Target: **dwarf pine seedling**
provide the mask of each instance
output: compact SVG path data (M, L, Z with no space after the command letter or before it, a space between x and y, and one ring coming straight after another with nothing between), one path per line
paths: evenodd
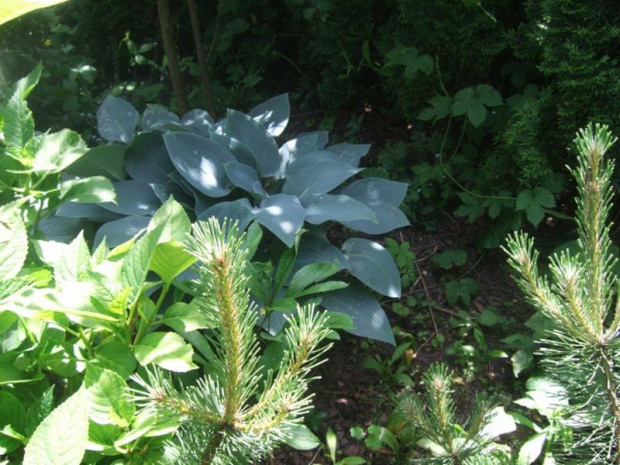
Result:
M573 432L569 442L564 434L564 444L556 444L558 450L554 455L562 458L562 463L597 464L620 464L620 413L619 386L620 378L616 365L620 360L620 301L617 296L619 281L613 269L617 261L611 252L612 243L609 236L611 224L607 219L611 207L613 162L605 159L605 154L616 140L605 125L591 125L578 133L575 142L578 152L578 166L572 172L577 184L578 192L576 214L579 250L552 255L550 262L550 277L539 274L537 262L539 254L533 247L533 240L524 233L518 233L509 237L507 248L509 262L518 273L517 281L530 302L549 319L551 327L541 345L542 363L547 375L563 389L558 390L558 404L567 406L560 414L562 426Z
M198 260L197 277L194 283L198 292L195 302L215 328L209 338L214 350L208 362L211 371L194 386L178 389L162 371L150 370L145 377L134 377L139 386L134 392L136 400L146 409L180 418L182 422L176 441L170 448L170 462L215 465L235 463L246 463L263 458L287 437L289 428L298 424L311 407L311 397L307 393L310 371L324 360L323 356L330 346L320 344L330 332L326 314L317 312L310 306L301 307L285 328L286 350L276 373L261 369L258 341L254 331L257 311L250 302L247 276L245 272L247 250L244 246L244 236L239 236L237 228L228 222L221 224L213 218L193 225L193 233L188 242L188 249Z

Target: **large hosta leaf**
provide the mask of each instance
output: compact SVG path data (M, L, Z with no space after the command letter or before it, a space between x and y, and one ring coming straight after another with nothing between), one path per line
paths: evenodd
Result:
M348 331L355 335L374 339L386 342L395 345L395 340L389 322L385 313L376 299L362 287L358 285L352 284L349 287L329 293L323 296L321 305L330 311L344 313L350 316L356 328Z
M332 262L337 261L341 270L349 268L349 264L341 250L331 244L324 236L313 233L307 233L301 236L296 262L293 270L296 271L312 263L325 262Z
M233 110L229 110L227 114L226 123L226 135L238 140L250 150L256 162L259 174L263 177L267 177L275 175L278 171L281 165L281 158L274 137L267 131L263 125L255 121L249 116Z
M282 188L282 193L295 195L302 197L317 194L324 194L339 186L344 181L359 172L361 170L353 167L333 152L325 151L319 151L317 152L309 153L298 159L290 165L287 171L287 179Z
M23 465L38 465L42 464L57 465L79 465L83 459L88 440L88 403L85 390L80 389L52 412L36 429L25 450Z
M199 134L208 135L213 127L213 120L211 116L205 111L200 109L194 109L185 114L181 120L181 124L187 128L191 128L195 132Z
M376 222L375 214L366 206L350 197L342 195L318 194L309 196L304 199L304 204L307 214L306 221L312 224L320 224L329 221L338 221L367 220Z
M290 115L290 107L288 94L281 94L258 105L249 112L249 116L253 118L256 122L261 123L272 136L276 137L282 134L288 123Z
M211 217L215 217L221 222L226 218L237 221L239 230L243 231L255 217L254 209L248 200L244 198L233 201L219 203L205 210L198 216L198 220L205 220Z
M377 243L366 239L356 238L351 238L344 243L342 249L350 266L350 273L372 289L384 295L395 298L399 298L401 294L401 281L398 269L391 255L384 247Z
M162 135L153 133L147 133L138 135L127 149L125 156L125 167L130 176L135 180L141 180L152 183L164 184L170 180L171 173L176 172L175 167L168 154Z
M165 108L159 105L153 105L149 104L143 114L142 121L142 127L144 131L148 131L156 129L161 126L171 123L175 123L179 122L179 117Z
M225 164L226 172L229 178L234 185L252 194L255 194L261 197L266 197L268 195L263 188L258 177L258 173L251 167L238 162L229 162Z
M161 202L154 192L152 187L147 182L141 181L122 181L114 183L114 188L116 192L116 204L110 202L102 203L101 206L106 209L118 214L125 215L139 216L144 215L153 215L157 209L161 206Z
M115 247L125 242L133 237L148 226L150 219L149 217L139 216L129 216L124 218L106 223L100 227L97 231L94 242L95 246L99 245L104 238L106 239L106 244L110 247Z
M259 208L255 210L255 216L257 221L268 229L273 233L289 247L294 246L295 236L303 225L306 214L305 210L297 198L298 197L282 194L277 194L262 201Z
M107 141L129 143L133 138L134 131L138 123L139 118L139 114L131 104L121 98L109 96L102 103L97 112L97 126L99 134Z
M164 136L165 144L171 159L177 169L190 184L205 195L212 197L223 197L231 192L228 178L225 171L224 164L235 160L234 156L227 150L219 144L209 139L194 134L184 133L169 133Z
M343 159L356 168L359 165L361 158L365 156L368 152L370 148L370 144L354 144L343 143L335 145L329 147L328 150L336 153Z
M60 198L63 200L84 203L113 202L117 199L114 187L108 178L101 176L92 176L92 177L73 179L62 182L60 188Z
M308 153L319 151L324 149L328 140L328 131L320 131L299 135L298 137L287 142L280 147L279 152L282 158L281 166L276 176L276 177L280 178L284 176L289 165L299 158Z
M345 221L341 223L352 229L369 234L382 234L403 226L407 226L409 222L398 206L403 201L408 185L404 183L378 178L367 178L355 182L339 190L340 194L347 195L362 203L372 210L376 217L376 222L365 220Z
M254 168L256 167L256 160L248 147L236 139L227 135L214 133L210 133L210 138L214 141L218 143L231 152L238 162Z

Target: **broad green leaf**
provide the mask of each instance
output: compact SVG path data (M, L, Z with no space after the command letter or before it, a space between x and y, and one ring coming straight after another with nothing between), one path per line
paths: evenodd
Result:
M348 332L361 337L365 337L389 343L395 346L395 341L393 333L387 317L379 302L369 293L362 287L358 285L352 284L349 287L324 295L321 302L321 306L331 311L344 313L351 317L356 329L348 330Z
M335 290L346 288L348 285L348 283L341 281L327 281L310 286L297 293L296 296L297 298L314 294L323 293Z
M284 442L289 446L296 450L311 450L317 448L321 443L319 439L304 425L291 425L286 427L285 432L285 438Z
M157 245L166 225L165 222L161 224L138 240L134 244L125 257L121 268L120 277L120 282L123 288L129 287L132 289L129 301L130 305L134 304L141 292L147 276L152 258L154 256Z
M487 111L486 107L492 107L501 105L502 101L500 94L492 87L488 85L478 85L475 89L470 87L459 91L455 96L452 113L456 116L467 114L469 120L474 126L478 127L486 120Z
M271 297L275 298L288 280L296 259L296 249L292 247L284 252L281 256L274 274L274 284Z
M102 225L97 231L94 242L95 246L101 244L104 239L109 247L115 247L127 242L146 229L151 219L145 216L129 216L118 220L108 222Z
M180 121L179 117L175 114L169 111L164 107L160 105L147 104L147 107L142 116L142 127L143 131L150 131L167 124L172 123L176 123Z
M281 165L279 171L274 175L278 180L284 177L289 165L299 158L305 155L305 154L315 152L324 149L328 141L328 131L318 131L316 132L304 134L295 139L289 140L280 147L279 152L281 159Z
M39 425L51 412L53 408L54 399L53 394L54 388L50 387L45 391L41 397L37 399L35 403L31 405L26 414L24 432L27 437L31 436Z
M214 323L210 322L200 310L197 306L191 303L177 302L166 309L161 323L166 325L172 328L176 331L181 334L201 329L205 329L213 327Z
M114 202L117 199L114 187L108 179L102 176L94 176L86 178L75 179L62 182L60 188L60 198L63 200L85 203Z
M176 277L195 263L197 259L192 255L187 252L182 244L176 241L162 243L158 244L150 263L150 269L159 275L163 282L170 284Z
M89 439L87 447L87 450L97 452L103 455L118 455L118 451L114 445L114 443L123 435L123 429L120 428L114 425L103 425L90 421L89 424Z
M236 186L246 191L251 194L255 194L261 197L268 197L267 193L263 188L258 177L258 173L251 167L239 162L234 161L225 163L224 167L227 175L231 182Z
M57 283L68 281L78 281L86 270L90 269L90 253L82 232L69 244L67 244L51 241L36 241L36 247L40 258L54 269L54 277Z
M169 371L184 372L198 368L192 362L193 350L191 345L185 343L182 337L175 333L154 332L145 336L139 343L134 346L134 353L139 363L143 366L153 363Z
M500 320L500 316L497 309L491 306L486 308L477 318L476 321L480 324L484 326L491 327L495 326Z
M18 94L22 99L26 99L29 96L30 92L34 89L40 80L43 69L42 62L39 62L35 68L26 76L20 79L11 87L10 92L11 96ZM65 0L58 0L61 1L67 1Z
M86 389L88 401L89 415L90 419L99 424L113 424L120 427L128 427L131 421L135 411L135 404L130 400L129 393L129 389L123 378L115 372L88 363L84 379L84 385Z
M79 465L83 459L88 439L88 404L85 389L81 388L53 411L37 428L31 438L25 450L23 465L39 465L43 464L56 465Z
M213 216L221 222L226 218L238 222L238 228L242 232L255 217L255 213L253 208L248 199L243 198L234 201L217 203L213 206L205 210L198 216L198 220L205 220Z
M490 440L494 439L504 434L510 433L516 430L516 424L513 418L505 412L504 407L496 407L490 412L483 428L480 432L480 435Z
M467 306L470 304L471 296L477 293L478 289L478 286L475 280L471 278L465 278L447 283L445 287L446 295L446 299L450 305L456 305L459 299Z
M71 175L83 177L98 176L102 176L117 181L121 181L127 178L123 162L127 146L114 144L95 147L87 151L80 159L75 162L68 168L67 173Z
M22 404L19 399L9 392L0 391L0 431L7 426L11 426L13 430L23 433L25 430L25 422L26 412ZM6 436L0 432L0 456L1 456L23 445L19 440Z
M59 173L71 165L87 152L88 148L78 133L64 129L59 132L45 135L42 146L37 152L33 161L32 171L38 173Z
M395 262L389 252L382 246L376 242L365 239L355 238L351 238L344 243L342 249L346 259L350 267L350 273L372 289L386 296L396 298L400 297L401 293L401 283L400 274Z
M184 241L191 230L191 223L187 214L184 209L175 199L171 197L160 207L154 215L148 229L150 231L156 228L162 223L164 226L159 242L164 243L172 241Z
M248 114L255 121L263 125L269 134L276 137L283 133L288 123L290 115L290 107L288 94L282 94L266 101L253 108Z
M103 343L95 348L95 358L91 363L115 372L119 374L123 379L127 379L132 375L135 370L137 363L136 359L131 350L127 345L117 341L110 341Z
M448 250L438 253L434 254L431 260L442 268L447 270L452 268L454 265L459 266L464 265L467 259L467 255L466 251L461 249L455 250Z
M174 172L175 168L168 154L163 138L161 134L145 133L137 136L127 148L124 159L125 168L132 179L137 180L144 181L148 183L165 184L170 181L170 174Z
M297 297L308 287L333 275L338 272L340 268L336 260L332 262L321 262L308 264L300 269L294 274L286 291L286 296L293 297Z
M297 197L283 194L277 194L267 198L261 202L260 207L254 210L255 217L258 222L273 233L289 247L293 246L295 241L295 237L303 225L306 213Z
M109 96L102 103L97 112L97 128L100 135L108 141L115 142L130 143L133 138L133 134L139 119L139 114L132 105L121 98Z
M324 236L317 234L307 234L302 235L300 239L299 247L295 269L298 270L309 264L321 262L332 262L337 261L339 270L348 269L349 266L341 250L331 244Z
M156 195L152 186L148 183L144 181L128 180L130 181L121 181L113 183L116 194L116 198L114 203L108 202L101 204L102 207L112 212L122 215L136 216L151 215L153 216L162 203Z
M192 186L205 195L218 198L228 195L231 191L230 183L224 167L225 163L235 161L234 156L225 148L218 143L204 137L189 133L172 132L164 135L164 140L169 156L177 170Z
M536 460L542 453L547 439L547 435L546 431L541 433L535 434L526 440L519 450L519 453L517 459L517 465L529 465L535 462Z
M555 199L552 193L547 189L541 187L537 187L532 190L527 189L523 191L518 195L516 203L516 210L525 210L527 218L534 226L537 226L544 217L544 208L551 208L555 206Z
M418 119L422 121L426 121L443 119L450 115L452 111L453 100L450 96L436 96L430 99L429 102L432 106L431 108L426 108L419 114Z
M233 110L228 110L225 126L225 134L239 141L249 149L255 159L258 172L261 177L267 177L275 175L280 168L282 161L278 148L274 138L262 124L256 121L250 116L244 114ZM276 129L279 122L275 121L277 125L272 128Z
M341 158L347 162L354 167L357 167L359 165L361 158L367 155L370 149L370 144L357 144L342 143L334 145L328 147L327 150L335 153Z
M18 93L10 98L4 112L4 123L3 125L4 141L8 149L7 154L13 156L21 161L25 158L32 158L33 154L26 154L23 150L26 146L34 137L34 120L25 100ZM29 166L29 162L24 161L25 166Z
M498 91L491 86L487 84L481 84L476 86L476 93L484 105L491 107L498 106L502 104L502 98Z
M15 204L8 204L0 207L0 280L8 280L14 278L19 273L23 266L28 252L28 238L25 226L22 220L18 206Z
M291 313L297 311L297 301L293 298L289 298L285 297L285 298L278 299L272 302L268 307L270 311L275 311L283 313Z
M0 25L36 9L44 8L65 2L67 0L11 0L0 2Z

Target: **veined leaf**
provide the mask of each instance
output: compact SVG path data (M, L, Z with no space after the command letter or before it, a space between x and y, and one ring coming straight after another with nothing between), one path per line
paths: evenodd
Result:
M150 263L150 269L159 275L162 281L169 284L180 274L196 262L196 258L192 255L186 252L182 243L175 241L165 242L157 245L153 256Z
M395 262L389 252L382 246L376 242L365 239L355 238L351 238L344 243L342 249L350 266L350 273L372 289L384 295L395 298L399 298L401 294L401 283L400 274Z
M0 280L4 281L15 277L19 273L23 266L28 252L28 238L25 226L21 218L19 207L14 203L0 207Z
M192 303L177 302L166 309L165 313L161 322L181 334L201 329L205 329L213 327L214 323L210 322L204 314Z
M24 465L39 465L44 463L51 465L79 465L83 459L88 439L88 406L85 389L81 388L50 414L36 429L25 450Z
M85 178L68 180L61 183L60 190L60 199L67 200L83 203L115 202L116 198L115 189L110 180L102 176L94 176Z
M277 137L283 133L288 123L290 115L290 107L288 94L282 94L266 101L253 108L248 114L255 121L263 125L272 136Z
M1 430L9 425L14 430L23 434L24 433L26 412L22 404L19 399L9 392L0 391L0 412L3 412L0 416L0 456L8 453L22 445L20 441L2 434Z
M88 363L84 379L84 384L87 395L89 416L92 421L99 424L114 424L121 427L128 427L131 421L135 411L135 406L129 397L129 389L123 378L118 374L112 371L89 364Z
M297 197L283 194L276 194L262 201L259 208L254 210L254 214L257 221L268 229L273 233L289 247L293 246L296 235L303 225L306 214L305 210L300 203Z
M34 153L25 153L23 149L26 147L27 143L33 139L34 135L34 120L25 100L19 94L15 94L9 101L4 112L4 122L3 126L4 138L5 143L8 149L7 154L21 161L27 158L32 158ZM29 166L28 161L24 165Z
M132 216L153 215L161 205L161 202L155 194L151 185L144 181L128 180L130 181L122 181L114 183L114 188L116 192L116 199L115 203L110 202L102 203L101 207L118 214Z
M182 337L175 333L169 332L154 332L145 336L139 343L134 346L134 353L139 363L143 366L153 363L169 371L184 372L198 368L192 362L193 350L191 345L185 343Z
M148 228L148 232L155 229L161 224L165 225L158 243L174 241L181 241L185 240L186 236L191 230L191 223L187 214L183 208L175 199L171 197L160 207L154 215Z
M108 141L115 142L130 143L133 138L133 134L139 119L139 114L131 104L121 98L109 96L102 103L97 112L97 127L100 135Z
M321 224L327 221L343 221L366 220L376 222L376 217L372 210L362 203L346 195L340 195L320 194L307 197L303 200L307 216L305 220L312 224Z
M337 261L335 260L332 262L321 262L308 264L296 272L291 280L286 292L286 296L295 297L308 287L333 275L338 272L340 268Z
M88 150L87 146L78 133L65 129L59 132L45 135L43 141L41 148L36 152L32 167L32 172L43 173L59 173L83 156Z
M83 177L96 176L102 176L117 181L125 180L127 177L123 163L127 146L115 144L95 147L87 151L81 158L76 161L67 169L67 173L71 175Z

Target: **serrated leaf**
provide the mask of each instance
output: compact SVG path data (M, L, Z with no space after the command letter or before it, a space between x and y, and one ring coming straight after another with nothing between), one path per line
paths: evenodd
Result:
M163 282L170 284L176 277L196 262L196 258L192 255L185 251L183 244L175 241L163 243L158 244L150 263L150 269L159 275Z
M145 336L139 343L134 346L134 353L139 363L143 366L153 363L167 370L177 372L186 372L198 367L192 363L193 350L191 345L185 343L182 337L175 333L154 332Z
M29 408L25 418L24 432L26 437L30 437L39 425L51 412L53 408L53 401L54 403L53 392L54 388L52 386L45 391L42 396L35 401Z
M83 203L114 202L116 199L116 193L113 185L109 180L101 176L87 177L89 178L74 179L62 182L60 186L60 199L68 201L73 201Z
M4 121L2 129L4 134L4 142L9 150L8 154L20 159L25 157L29 158L34 154L23 154L22 151L26 145L34 136L34 120L25 100L18 93L10 98L4 112Z
M0 430L8 426L19 432L24 433L26 412L22 404L19 399L9 392L0 391L0 412L3 412L0 416ZM22 445L20 441L0 433L0 456L8 453Z
M467 257L467 254L464 250L459 249L455 250L449 250L438 253L432 256L432 261L438 265L442 268L447 270L453 267L454 265L459 266L463 265L466 261Z
M102 103L97 112L97 128L100 135L108 141L128 143L132 141L134 132L139 120L139 114L132 105L123 99L118 97L108 96Z
M395 262L389 252L381 245L371 240L356 238L350 238L343 244L342 249L346 259L350 267L350 273L370 288L384 295L395 298L401 297L401 283L400 274Z
M484 105L479 102L475 102L470 105L467 110L467 115L469 120L475 127L479 127L485 120L487 115L487 111Z
M166 309L161 323L168 326L181 334L201 329L205 329L213 327L213 325L205 316L196 305L191 303L177 302Z
M57 173L64 170L84 155L88 150L87 146L78 133L64 129L56 133L43 135L44 139L42 145L35 155L32 166L32 171L39 173Z
M83 177L96 176L103 176L117 181L121 181L127 179L127 173L125 172L124 161L125 153L128 147L121 145L106 145L93 148L88 151L68 168L67 173L71 175Z
M96 423L104 425L111 424L121 427L128 427L131 421L135 411L135 404L130 400L129 393L129 389L123 378L118 374L113 371L98 367L88 363L84 379L84 384L87 394L89 415L90 419Z
M490 107L502 105L502 98L498 91L490 85L486 84L481 84L476 86L476 93L479 98L483 104Z
M148 231L155 230L158 226L163 225L163 229L159 241L161 243L173 241L184 241L187 235L191 230L191 223L189 218L183 207L173 198L171 197L156 211L148 227Z
M15 204L8 204L0 207L0 280L4 281L14 278L21 270L25 262L28 251L28 237L26 229L21 217L19 209Z
M130 348L124 344L117 341L109 341L100 345L95 348L95 359L94 361L97 365L117 373L124 379L128 379L133 373L136 367L137 362Z
M44 463L51 465L79 465L83 459L88 439L88 406L85 389L81 388L58 407L38 426L26 447L23 465L39 465Z
M195 188L200 192L210 197L222 197L228 195L231 191L229 180L224 167L225 163L235 161L234 157L229 151L219 144L207 138L188 133L169 133L164 136L164 140L169 156L179 173Z

